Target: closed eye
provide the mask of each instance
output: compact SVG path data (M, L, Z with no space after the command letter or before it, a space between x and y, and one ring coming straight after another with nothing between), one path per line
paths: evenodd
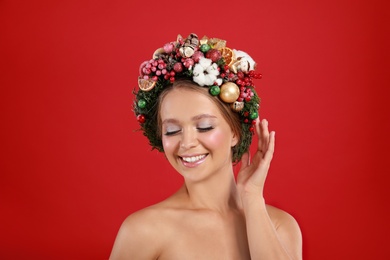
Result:
M170 136L174 135L180 132L182 130L178 130L174 131L168 131L163 135Z
M211 130L215 128L211 126L210 127L200 128L199 127L196 129L200 132L206 132Z

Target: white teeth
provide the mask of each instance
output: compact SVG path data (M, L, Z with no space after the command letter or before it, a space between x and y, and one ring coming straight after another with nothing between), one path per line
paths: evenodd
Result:
M204 158L206 155L198 155L200 156L186 157L182 157L182 158L184 161L192 163L200 160Z

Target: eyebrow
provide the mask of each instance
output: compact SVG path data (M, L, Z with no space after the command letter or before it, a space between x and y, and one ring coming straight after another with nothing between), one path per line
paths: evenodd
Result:
M216 116L208 114L199 114L201 115L197 115L191 118L192 121L196 121L204 118L217 118ZM169 123L177 123L178 121L178 120L170 118L164 120L163 119L162 124Z

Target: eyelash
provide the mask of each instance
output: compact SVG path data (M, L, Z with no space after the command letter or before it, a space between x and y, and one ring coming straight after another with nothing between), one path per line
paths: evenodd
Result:
M214 127L210 126L211 127L201 128L197 128L198 131L202 133L205 132L209 131L214 129ZM176 130L178 131L166 132L165 135L167 136L171 136L176 134L180 132L182 130Z
M168 132L165 133L166 136L171 136L176 134L181 131L179 130L176 131Z
M215 128L211 126L210 127L202 128L198 128L196 129L200 132L206 132L211 130Z

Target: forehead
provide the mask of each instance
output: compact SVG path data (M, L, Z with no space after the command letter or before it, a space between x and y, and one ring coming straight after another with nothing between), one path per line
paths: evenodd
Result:
M160 108L160 116L162 121L169 118L182 119L191 118L201 114L207 114L212 115L218 118L222 116L216 104L209 97L207 92L200 92L188 89L181 88L172 90L163 98Z

